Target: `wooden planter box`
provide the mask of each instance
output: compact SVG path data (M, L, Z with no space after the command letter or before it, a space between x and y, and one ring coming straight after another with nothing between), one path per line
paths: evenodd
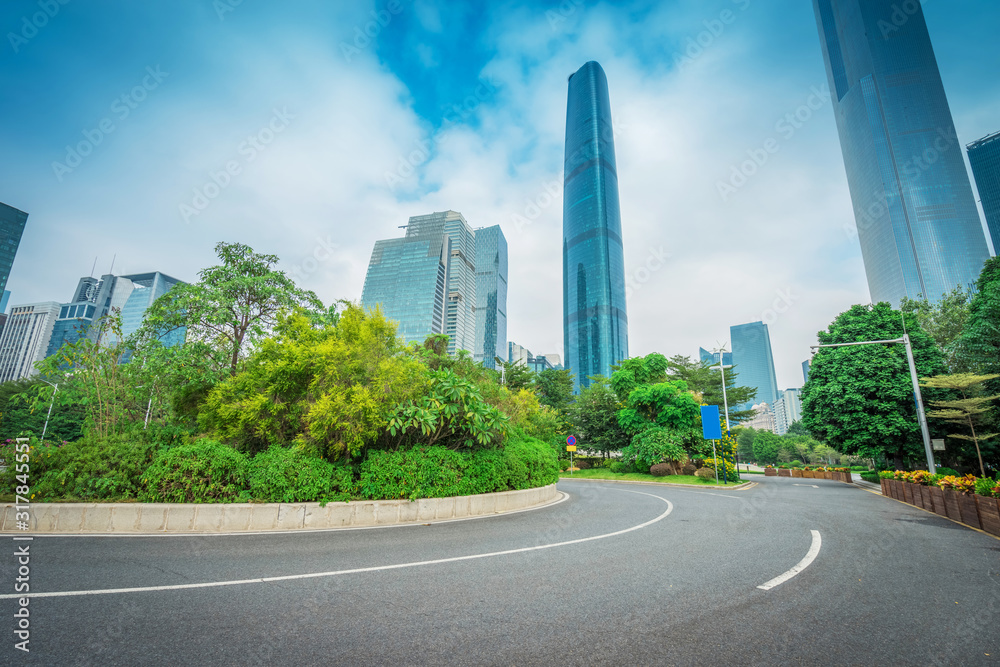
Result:
M777 470L773 468L765 468L765 476L777 476Z
M798 469L792 469L791 472L791 477L796 478L801 478L803 477L802 470Z
M853 473L851 472L841 473L844 477L844 481L847 483L853 483Z
M919 486L923 499L923 509L933 512L935 511L934 498L932 492L932 487L921 485Z
M933 502L934 512L939 515L946 517L949 516L946 505L945 499L944 490L939 487L924 487L929 490Z
M884 496L889 496L890 494L888 490L888 483L887 485L888 480L884 479L880 479L880 483L881 491Z
M804 470L802 472L802 477L811 479L814 478L814 471Z
M787 477L791 477L791 471L788 469L778 469L778 476Z
M907 482L898 481L898 483L902 492L902 500L907 503L915 506L922 507L922 501L919 500L918 495L913 492L917 487Z
M961 522L975 528L982 529L982 525L980 521L975 496L972 494L959 494L959 504L962 517Z
M1000 503L998 503L998 499L975 495L981 526L983 530L997 536L1000 536Z
M899 500L904 501L902 484L898 480L892 479L887 481L887 485L890 491L890 497Z
M962 518L960 506L960 494L956 491L952 489L939 489L942 493L947 517L958 522L962 522Z

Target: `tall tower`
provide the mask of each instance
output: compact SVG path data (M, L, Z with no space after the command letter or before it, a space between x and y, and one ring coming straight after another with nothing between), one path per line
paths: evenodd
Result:
M996 132L974 142L967 146L968 154L993 245L994 252L1000 255L1000 132Z
M507 311L508 248L506 239L499 225L475 230L476 254L475 262L476 274L475 346L474 359L490 369L495 369L497 357L505 359L507 355Z
M813 0L853 207L872 301L898 304L903 296L936 300L959 285L966 288L974 283L989 255L962 154L920 3L900 3L895 0Z
M4 293L10 272L24 229L28 214L5 204L0 203L0 297Z
M766 403L773 408L779 396L768 327L766 323L759 321L730 327L732 347L732 361L735 367L738 386L757 388L757 393L753 403L743 405L738 409L747 410L754 404Z
M628 332L618 184L607 78L600 64L590 61L569 77L564 172L563 248L564 345L565 367L575 374L575 391L590 384L588 376L599 374L610 377L612 366L628 357Z

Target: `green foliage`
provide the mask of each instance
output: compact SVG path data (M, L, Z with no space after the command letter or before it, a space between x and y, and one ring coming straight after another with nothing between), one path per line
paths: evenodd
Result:
M349 466L336 466L320 458L308 455L296 449L277 446L272 446L265 451L256 455L249 463L248 474L249 495L253 500L263 502L325 502L349 500L353 488L353 472Z
M622 451L622 461L641 471L648 471L650 467L661 462L674 461L684 461L686 457L681 438L674 432L668 429L660 427L651 427L635 435L632 440L631 444Z
M193 503L232 502L240 498L247 499L248 461L245 455L228 446L212 440L205 439L159 452L153 460L143 478L144 488L138 498L146 502L170 502Z
M644 357L628 359L621 362L617 370L612 373L611 385L621 402L626 402L633 391L642 385L650 385L664 382L667 378L666 372L669 366L669 361L662 355L655 352Z
M635 472L636 468L633 464L622 461L612 461L608 467L608 468L612 473L621 474L625 474Z
M905 457L923 457L923 447L916 416L906 351L902 344L884 344L820 349L813 359L808 380L803 389L803 424L813 435L841 452L874 458L895 457L900 468ZM819 332L819 342L823 344L881 340L901 338L904 332L900 313L885 302L870 306L855 306L838 316L825 332ZM944 357L933 341L921 331L913 316L908 315L906 325L911 339L918 373L922 376L941 374L945 368Z
M41 437L51 402L53 406L46 431L46 438L57 442L77 440L81 435L86 416L82 404L64 404L57 391L53 402L53 388L38 380L22 379L0 384L0 438L14 438L30 432Z
M738 444L738 452L741 459L745 461L751 461L756 460L753 448L753 445L757 432L754 428L744 427L746 428L740 428L735 431Z
M580 446L592 451L607 453L619 451L630 444L630 437L618 422L618 412L624 407L610 387L607 379L601 376L592 376L590 385L582 389L576 403L570 408L568 416L573 433L577 436Z
M566 414L573 401L574 376L571 370L563 370L547 369L538 374L535 380L535 389L538 394L540 403L553 409L562 415Z
M695 473L696 476L702 479L715 481L715 473L714 468L703 467L698 469Z
M148 340L160 338L167 333L182 328L186 328L186 341L203 343L214 369L235 375L250 348L254 348L271 333L280 313L299 308L322 309L322 305L312 292L300 289L282 272L274 268L280 260L277 256L257 253L245 244L220 242L214 248L222 263L199 271L200 280L195 284L177 285L155 301L147 311L141 336Z
M690 389L701 396L701 403L709 405L725 405L720 371L709 362L695 361L688 356L674 355L668 362L668 379L685 381ZM738 381L739 374L736 367L725 369L726 392L724 397L728 400L730 421L733 425L753 419L753 410L738 411L733 406L753 403L757 393L756 388L739 386Z
M730 482L738 481L739 477L734 463L730 460L726 459L706 458L704 461L704 468L708 469L713 471L713 477L717 470L719 480L723 481L725 472L725 479Z
M776 463L778 460L779 450L782 445L782 441L781 437L766 431L758 431L753 441L753 458L759 464L763 465Z
M970 294L960 287L956 287L951 293L943 294L939 300L932 302L925 298L919 299L902 298L900 310L904 313L913 315L919 324L920 328L932 338L944 355L946 363L951 373L965 370L963 360L959 357L958 348L969 314Z
M524 389L529 389L533 387L536 379L536 374L524 364L518 363L505 362L501 361L499 364L503 370L502 376L504 385L510 390L515 392Z
M975 488L975 493L981 496L988 497L1000 497L1000 493L995 493L995 489L1000 488L1000 479L996 480L993 480L987 477L981 477L976 479Z
M875 484L879 484L881 478L881 473L874 471L864 471L860 473L860 477L865 481Z
M679 433L688 433L696 427L700 418L700 407L683 381L666 381L655 384L636 386L627 397L625 408L618 413L618 421L623 430L633 435L653 426L665 427Z
M559 468L555 454L550 447L537 440L526 439L509 442L503 449L486 449L467 452L458 452L440 446L422 447L398 451L371 451L359 468L358 490L362 498L373 499L450 497L538 487L553 483L557 480Z

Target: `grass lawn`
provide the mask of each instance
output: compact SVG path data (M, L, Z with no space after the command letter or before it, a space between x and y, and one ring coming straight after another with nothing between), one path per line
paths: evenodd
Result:
M715 480L705 480L696 476L678 475L671 475L660 477L647 474L637 473L618 474L605 469L589 469L573 472L571 476L569 472L560 472L560 478L573 479L599 479L623 481L638 481L681 484L703 486L707 485L716 486ZM724 481L720 478L718 485L722 486ZM741 483L730 480L730 484Z

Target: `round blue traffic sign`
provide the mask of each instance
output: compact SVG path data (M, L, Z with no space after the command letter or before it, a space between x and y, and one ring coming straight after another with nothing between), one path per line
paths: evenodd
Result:
M575 436L570 435L567 439L567 444L571 446L577 445L576 444L576 440Z

